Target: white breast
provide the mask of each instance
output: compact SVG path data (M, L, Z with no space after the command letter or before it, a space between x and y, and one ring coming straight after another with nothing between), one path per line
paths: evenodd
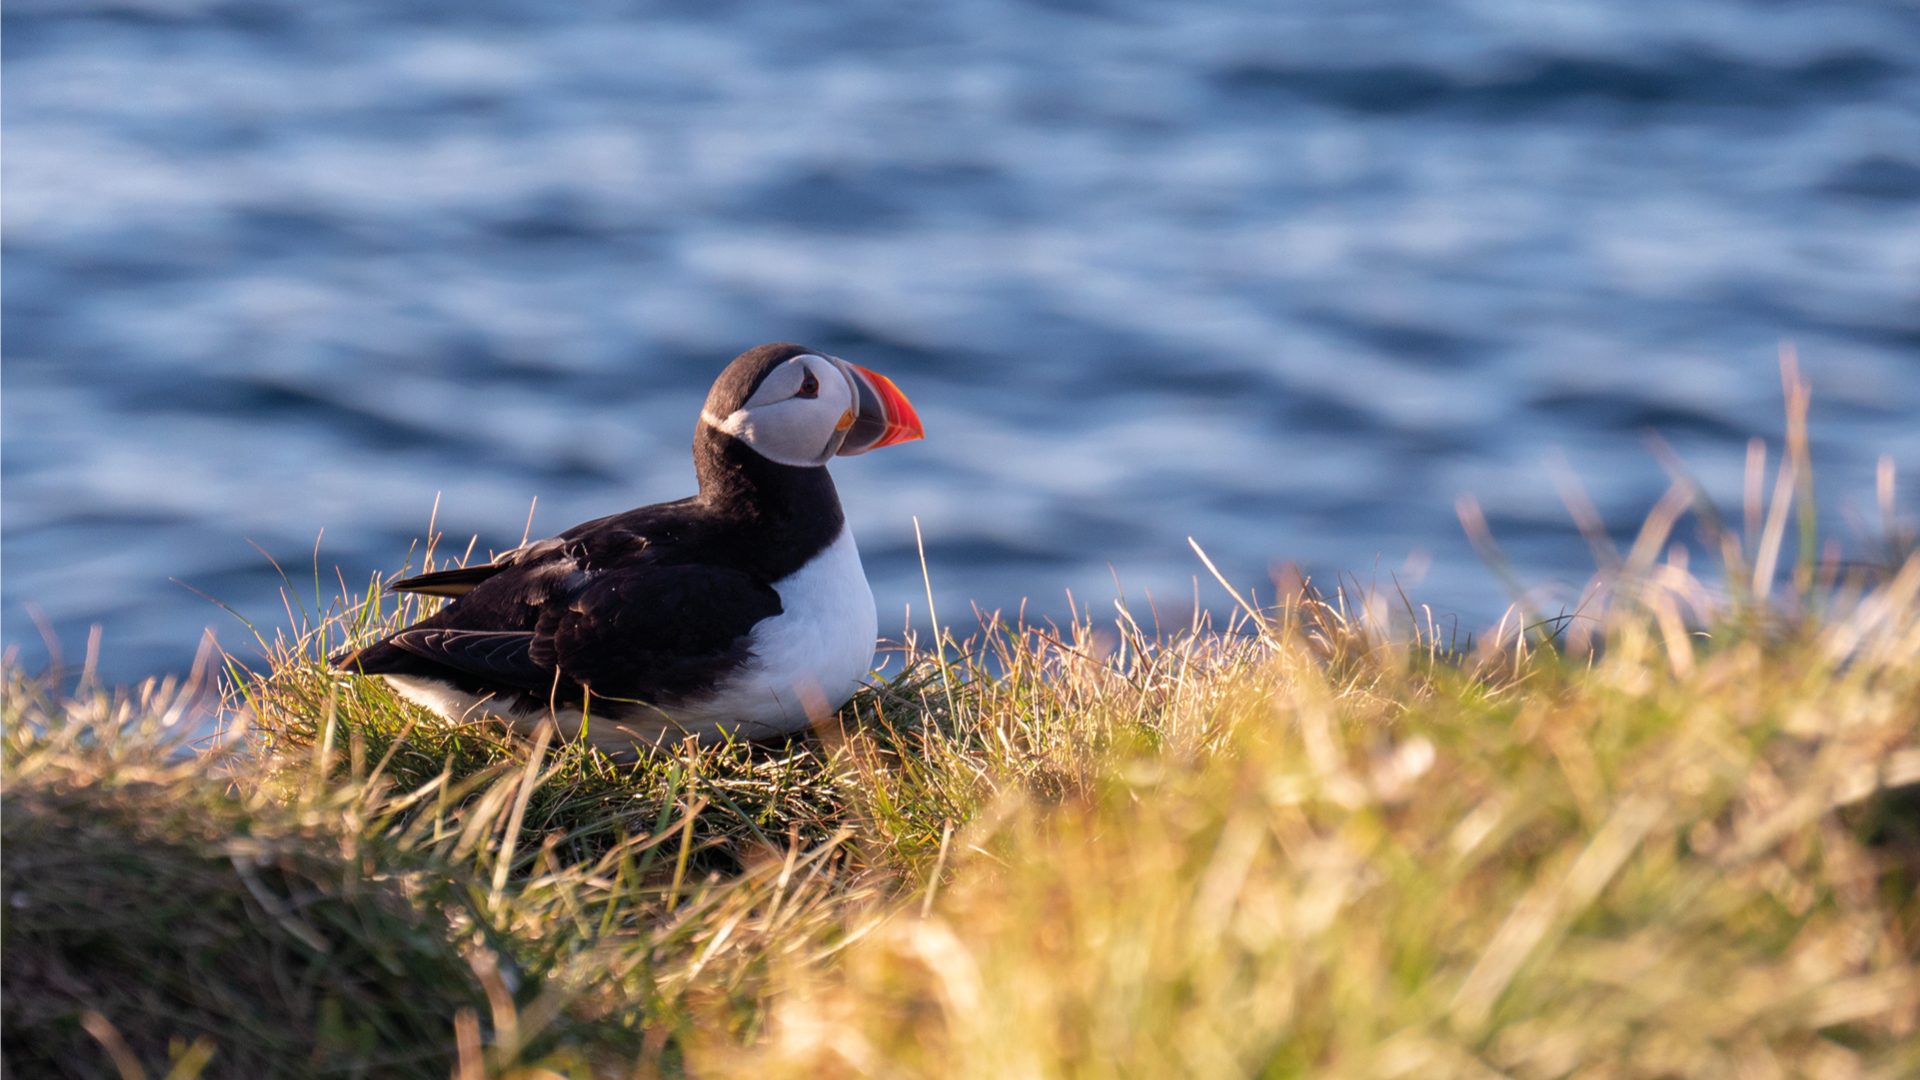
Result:
M871 669L877 633L877 612L851 530L845 526L834 542L795 573L773 584L782 602L783 613L755 624L748 643L753 656L706 698L662 711L646 707L607 710L589 718L587 738L608 751L628 750L635 743L651 744L696 734L709 741L727 732L746 739L794 733L831 715L852 696ZM488 713L528 730L547 716L545 710L506 709L490 698L478 698L434 681L400 676L385 676L401 695L451 719L463 719Z
M750 638L751 660L720 686L709 700L675 710L674 718L682 728L708 734L727 729L742 737L764 737L795 732L831 715L852 696L871 669L877 634L877 612L851 529L845 526L835 541L799 570L774 584L782 603L783 613L756 624Z

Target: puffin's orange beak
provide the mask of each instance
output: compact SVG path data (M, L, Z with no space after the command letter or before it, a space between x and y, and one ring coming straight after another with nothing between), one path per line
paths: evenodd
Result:
M840 363L855 391L855 406L847 435L837 453L841 456L857 455L878 448L923 438L924 431L919 417L906 397L889 378L842 359Z

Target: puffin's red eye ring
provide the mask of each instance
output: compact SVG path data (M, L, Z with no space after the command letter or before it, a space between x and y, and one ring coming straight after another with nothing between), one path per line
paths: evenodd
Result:
M810 369L805 374L800 388L795 397L809 399L817 398L819 387L818 380Z

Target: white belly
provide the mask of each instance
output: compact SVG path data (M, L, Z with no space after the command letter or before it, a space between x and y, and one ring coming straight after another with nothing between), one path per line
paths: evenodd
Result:
M704 699L665 710L597 703L588 720L587 738L608 751L626 750L634 743L655 744L694 735L713 742L728 734L743 738L761 738L797 732L830 716L852 696L871 669L877 633L877 613L851 530L844 527L839 537L804 567L774 584L782 602L783 613L755 624L749 640L750 659ZM494 715L526 730L547 716L546 711L506 709L490 698L479 698L435 681L401 676L384 676L400 695L454 721ZM559 716L561 735L578 731L579 716Z

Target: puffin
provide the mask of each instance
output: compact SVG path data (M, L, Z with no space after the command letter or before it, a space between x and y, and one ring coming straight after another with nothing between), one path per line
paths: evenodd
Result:
M875 602L827 465L831 460L923 438L922 422L904 394L885 376L829 354L793 343L773 343L742 352L716 378L698 418L692 447L698 494L599 518L500 554L485 564L436 571L393 581L388 591L449 598L439 611L371 644L330 658L336 669L384 679L399 695L453 721L495 717L525 731L551 717L563 738L578 734L608 752L690 738L706 743L791 736L836 714L870 674L878 630Z

